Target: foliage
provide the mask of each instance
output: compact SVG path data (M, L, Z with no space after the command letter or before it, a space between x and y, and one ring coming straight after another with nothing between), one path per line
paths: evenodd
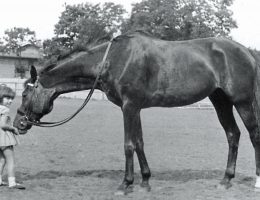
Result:
M5 53L15 53L18 57L17 61L15 63L15 77L20 76L18 77L24 78L25 74L28 69L28 67L23 64L21 58L20 59L22 47L26 44L33 44L35 45L40 41L36 39L36 37L35 32L30 30L29 28L17 28L15 27L9 30L8 28L5 32L5 35L1 41L0 42L0 52Z
M22 64L21 60L19 58L16 63L15 61L15 77L25 78L26 72L27 70L28 72L28 67Z
M94 5L89 3L74 5L66 5L65 8L60 17L59 22L55 26L55 30L54 30L56 37L49 40L44 41L43 45L45 54L45 56L49 57L52 55L57 55L66 49L71 49L78 45L86 45L107 34L111 34L119 29L124 19L123 16L126 12L121 5L117 5L113 3L107 2L102 5L98 4Z
M64 44L67 41L66 38L60 38L56 37L54 38L45 40L43 43L44 55L45 58L48 59L52 58L52 56L54 56L62 54L62 52L66 51L67 49Z
M2 50L7 53L13 52L17 53L18 57L20 54L20 50L23 45L28 44L37 44L38 40L36 38L35 32L30 30L29 28L18 28L14 27L14 28L6 30L5 33L6 36L3 37L4 41L3 49Z
M122 32L138 29L144 29L150 32L156 37L169 40L179 40L196 38L200 37L221 36L228 36L232 28L237 28L236 22L232 18L232 11L228 9L232 4L234 0L192 0L194 1L186 0L144 0L141 2L133 5L132 13L130 19L124 24Z
M0 37L0 52L4 52L4 43Z

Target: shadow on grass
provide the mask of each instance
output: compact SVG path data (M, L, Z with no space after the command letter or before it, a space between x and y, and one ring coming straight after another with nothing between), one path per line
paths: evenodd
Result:
M50 170L48 171L41 171L35 174L17 172L17 178L22 180L47 179L55 179L61 177L87 177L106 178L114 180L118 180L120 182L124 175L124 170L85 170L63 171L56 171ZM168 181L174 181L184 183L191 181L198 180L221 180L224 172L220 170L200 170L185 169L181 170L161 171L153 171L151 179L155 180ZM236 177L234 180L239 184L247 185L247 186L251 185L254 180L252 177L249 177L239 173L236 173ZM140 173L135 173L135 179L141 179Z

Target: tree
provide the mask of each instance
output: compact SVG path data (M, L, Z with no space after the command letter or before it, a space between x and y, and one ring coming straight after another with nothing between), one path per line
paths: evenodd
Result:
M29 28L18 28L14 27L14 28L6 30L5 32L5 36L3 37L5 45L4 46L4 52L8 53L13 52L20 56L20 50L23 45L28 44L33 44L35 45L40 41L36 39L36 37L35 32L30 30Z
M0 37L0 52L4 52L4 43Z
M24 78L27 67L22 64L22 61L20 57L21 55L21 50L23 45L28 44L33 44L35 45L40 41L36 39L36 37L35 32L30 30L29 28L18 28L14 27L14 28L5 31L5 36L3 37L4 41L0 42L0 51L4 53L15 53L18 57L17 61L15 64L15 75L17 75L17 74L22 78Z
M121 5L117 5L113 3L108 3L100 4L96 4L94 5L89 3L74 5L65 5L65 11L62 12L59 21L55 26L55 30L54 31L56 36L50 40L44 41L44 51L46 56L48 57L51 55L57 55L66 49L71 49L78 45L85 46L89 44L99 38L107 34L111 34L119 29L124 19L123 16L126 12Z
M232 18L232 11L228 9L232 4L234 0L192 0L194 1L186 0L144 0L141 2L133 5L132 13L130 19L126 21L121 32L138 29L144 29L150 32L156 37L169 40L181 40L201 37L220 36L229 36L231 29L237 27L236 23Z
M43 43L44 57L46 60L51 59L56 56L62 54L62 52L64 52L68 49L65 44L66 44L67 39L65 38L59 37L61 38L56 37L54 38L45 40ZM55 58L54 58L55 60L57 59Z

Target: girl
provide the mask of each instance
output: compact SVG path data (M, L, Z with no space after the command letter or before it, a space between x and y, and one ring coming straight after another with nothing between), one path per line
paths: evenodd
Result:
M18 130L14 127L12 126L11 121L9 114L9 108L15 96L15 92L10 88L5 85L0 85L0 186L4 186L8 184L2 181L2 177L5 165L6 167L7 165L8 183L9 188L18 189L25 189L25 187L20 184L16 183L15 176L14 168L15 164L14 155L14 146L18 144L19 143L18 139L16 135L19 134Z

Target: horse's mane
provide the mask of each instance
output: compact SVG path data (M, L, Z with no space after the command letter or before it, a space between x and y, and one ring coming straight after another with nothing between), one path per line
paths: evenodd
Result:
M75 46L70 50L64 52L57 57L57 61L59 61L65 59L71 55L75 53L81 52L84 51L88 51L88 48L82 45L77 45Z
M85 47L82 45L76 45L71 49L63 52L59 55L55 56L55 58L52 58L46 61L45 66L46 67L43 67L40 71L40 73L44 73L49 71L56 67L56 66L58 62L67 58L76 53L83 52L83 51L87 52L89 51L87 47Z
M76 45L71 49L61 53L60 55L56 56L56 58L52 59L50 59L46 62L45 67L42 68L39 73L42 74L48 72L56 67L59 61L63 60L67 58L76 53L85 52L92 53L92 52L91 48L102 43L110 41L112 37L111 34L108 34L104 36L99 38L90 44L86 46L79 44ZM113 41L117 42L123 39L128 39L136 36L136 34L145 35L143 36L149 37L153 37L149 32L140 29L140 30L129 31L114 38Z
M131 34L129 35L136 34L134 33L140 34L145 36L154 38L154 37L151 33L146 30L141 29L137 29L137 30L132 31L125 33L127 34Z
M115 38L114 37L114 41L117 41L121 39L127 39L135 37L137 35L142 35L147 37L154 38L154 36L150 33L148 31L141 29L136 29L138 30L128 31L124 33L125 34L120 35Z
M87 45L81 44L79 44L79 43L73 46L70 50L64 51L60 54L51 58L45 62L44 66L46 66L42 68L39 73L41 73L41 74L49 71L56 67L59 61L63 60L69 57L74 54L82 52L85 52L92 53L92 52L91 48L96 45L98 45L105 42L110 40L111 38L112 37L108 34L106 35L101 37L97 39L93 42Z

